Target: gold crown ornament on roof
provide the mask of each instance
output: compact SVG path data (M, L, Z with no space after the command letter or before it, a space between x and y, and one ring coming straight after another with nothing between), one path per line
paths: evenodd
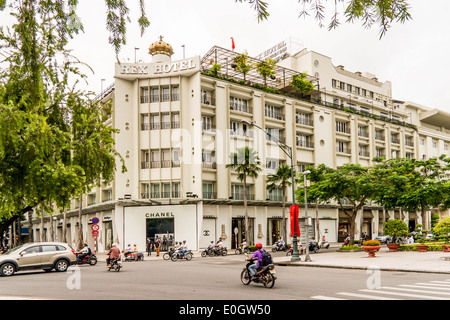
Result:
M164 54L170 56L172 56L174 52L172 46L169 44L163 41L163 36L160 36L160 40L155 42L152 44L151 45L149 49L149 54L153 55L151 56L158 54Z

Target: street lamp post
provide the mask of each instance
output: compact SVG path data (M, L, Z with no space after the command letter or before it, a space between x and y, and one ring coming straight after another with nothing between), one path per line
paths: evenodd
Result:
M309 253L309 223L308 210L307 191L307 176L310 172L311 171L307 170L303 172L304 180L304 187L305 207L305 225L306 229L305 233L306 241L305 239L306 245L306 250L305 261L307 262L311 261Z
M241 123L247 124L248 126L255 127L263 131L267 135L269 136L271 140L275 142L284 153L290 158L291 162L291 167L292 199L292 205L295 206L295 189L294 185L295 183L294 176L293 153L292 147L289 146L279 140L275 138L268 132L254 123L247 120L241 120ZM299 221L294 221L294 226L293 247L293 251L291 261L300 261L300 258L298 248L298 234L299 230L297 230L298 222ZM298 214L296 218L298 220Z

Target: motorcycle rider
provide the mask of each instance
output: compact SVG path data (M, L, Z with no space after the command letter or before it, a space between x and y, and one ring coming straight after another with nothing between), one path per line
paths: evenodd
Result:
M253 259L257 259L255 264L251 265L249 268L250 273L252 278L252 281L255 277L256 273L262 262L262 244L260 243L256 243L255 246L257 250L254 252L253 256L246 259L247 260L249 261Z
M185 255L185 254L188 250L187 245L185 239L180 246L180 251L182 254L183 259Z
M278 241L276 243L278 251L279 250L281 250L282 249L284 245L284 241L282 237L279 237Z
M83 248L79 251L77 253L78 256L77 256L79 260L83 260L85 257L89 255L91 251L90 248L89 248L87 243L84 243L84 244Z
M312 238L309 245L309 251L314 251L314 249L317 245L317 240L316 242L315 237L312 237Z
M120 257L120 249L118 248L116 243L113 243L111 248L106 254L108 255L108 259L107 257L106 261L109 268L111 265L111 260L116 259Z

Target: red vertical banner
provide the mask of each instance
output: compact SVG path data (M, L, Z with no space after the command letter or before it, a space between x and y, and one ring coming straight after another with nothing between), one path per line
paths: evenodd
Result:
M290 212L291 230L291 237L293 237L295 233L295 229L297 232L297 236L300 236L299 219L299 207L298 205L294 205L290 207Z

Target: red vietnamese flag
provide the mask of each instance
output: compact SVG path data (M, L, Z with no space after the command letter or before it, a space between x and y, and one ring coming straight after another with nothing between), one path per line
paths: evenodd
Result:
M292 238L295 234L295 230L298 237L299 235L300 237L299 219L299 207L298 205L294 205L290 207L291 232L291 236Z
M232 43L232 50L235 50L235 44L234 39L235 38L231 37Z

